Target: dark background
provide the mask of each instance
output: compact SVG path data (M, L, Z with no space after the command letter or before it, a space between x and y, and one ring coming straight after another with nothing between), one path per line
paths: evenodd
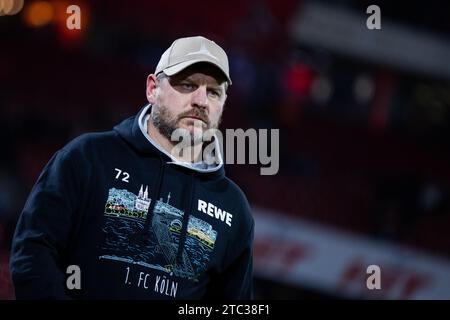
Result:
M292 27L307 6L317 4L326 8L339 7L360 17L364 35L358 43L370 41L369 33L377 32L381 37L390 31L389 22L413 33L427 35L412 41L431 38L449 46L450 6L447 1L296 1L292 0L228 1L100 1L50 1L46 2L26 1L21 13L0 18L0 299L14 298L7 266L12 234L27 196L40 172L53 153L82 132L109 130L124 118L133 115L146 103L145 84L147 75L153 72L162 53L178 36L203 35L218 42L228 52L233 83L230 88L222 128L280 128L280 170L276 176L261 176L257 165L226 165L227 174L245 191L252 206L270 209L282 215L302 219L394 245L400 244L446 259L450 258L449 166L450 94L450 74L445 71L450 56L442 60L442 68L420 68L414 63L398 63L394 59L370 56L363 50L333 50L327 43L300 41ZM256 276L257 298L341 298L336 294L317 288L290 285ZM82 11L82 30L67 30L65 8L70 4L79 4ZM366 7L375 3L381 8L382 30L365 29ZM54 12L47 23L45 17L49 4ZM405 53L417 49L404 47Z

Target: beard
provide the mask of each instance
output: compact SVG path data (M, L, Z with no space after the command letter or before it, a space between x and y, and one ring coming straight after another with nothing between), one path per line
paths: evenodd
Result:
M209 129L217 129L221 121L221 116L216 123L211 123L208 119L208 117L204 110L199 108L195 108L190 111L187 111L177 116L171 114L167 107L163 105L153 105L150 117L153 124L162 135L174 144L179 141L172 140L172 135L175 130L180 129L184 131L183 134L189 134L190 144L194 146L203 142L203 132ZM194 130L190 132L186 129L180 127L179 123L182 119L191 116L202 120L194 120L194 127L202 130Z

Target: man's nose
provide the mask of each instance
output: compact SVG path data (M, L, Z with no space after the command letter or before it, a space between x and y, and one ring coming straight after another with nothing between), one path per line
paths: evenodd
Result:
M206 87L202 86L199 86L192 94L192 105L197 107L204 108L208 108L209 104Z

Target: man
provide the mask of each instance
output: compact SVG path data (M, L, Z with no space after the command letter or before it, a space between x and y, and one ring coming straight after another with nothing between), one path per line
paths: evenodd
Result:
M85 134L75 139L55 154L43 170L30 194L18 223L14 237L10 265L17 298L84 299L247 299L252 298L252 248L254 223L245 195L224 173L223 163L217 139L211 139L217 148L206 154L201 133L218 127L226 98L227 87L231 84L227 55L217 44L203 37L178 38L163 54L154 73L148 76L146 92L149 103L137 115L122 122L109 132ZM180 138L187 137L190 142L179 152Z

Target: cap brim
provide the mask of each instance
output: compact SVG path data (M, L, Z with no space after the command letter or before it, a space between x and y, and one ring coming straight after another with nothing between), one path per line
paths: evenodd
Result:
M186 68L196 63L198 63L203 62L208 63L216 67L220 70L227 80L231 86L232 82L230 78L222 69L219 65L210 61L206 61L201 59L196 59L198 60L193 59L195 60L191 60L179 63L175 65L162 70L166 75L171 76L176 74L180 72Z

